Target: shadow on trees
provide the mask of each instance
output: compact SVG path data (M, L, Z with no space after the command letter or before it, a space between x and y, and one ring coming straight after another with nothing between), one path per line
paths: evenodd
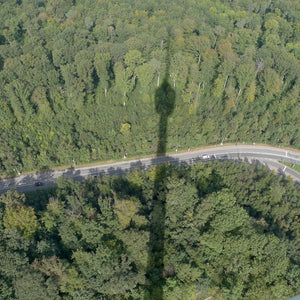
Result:
M164 243L165 221L165 207L167 188L166 189L167 165L162 165L156 169L156 171L151 205L150 226L150 236L148 250L148 262L146 271L148 283L148 295L144 298L158 300L163 299L163 288L165 280L164 267ZM168 128L168 119L174 110L176 94L168 81L169 73L169 46L168 51L166 71L164 78L161 84L157 89L155 93L155 107L156 111L159 115L158 138L156 157L165 156L167 148Z

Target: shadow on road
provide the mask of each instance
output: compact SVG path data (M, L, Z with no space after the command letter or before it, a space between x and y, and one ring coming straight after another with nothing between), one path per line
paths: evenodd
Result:
M163 273L164 269L164 243L165 221L165 206L167 189L166 184L167 170L166 165L160 165L156 170L151 206L150 225L150 236L148 250L147 278L148 280L148 294L145 299L151 300L154 299L159 300L163 299L163 288L165 280ZM156 91L155 96L155 107L156 111L159 115L158 140L156 156L156 159L166 155L167 146L168 120L174 109L176 96L175 91L168 82L169 74L169 63L170 59L169 54L169 42L168 45L168 53L166 61L166 72L163 81Z

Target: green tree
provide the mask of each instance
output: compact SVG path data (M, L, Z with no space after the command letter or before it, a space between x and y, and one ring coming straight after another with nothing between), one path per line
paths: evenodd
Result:
M94 87L93 86L93 76L92 78L94 68L93 67L94 63L93 60L93 56L94 56L93 52L86 50L81 50L76 54L75 59L76 70L79 77L85 84L85 86L86 90L90 92Z
M16 277L14 284L15 292L17 299L29 300L38 299L57 299L58 295L58 291L56 287L49 278L46 282L42 275L38 272L30 271L28 270Z
M38 228L38 222L33 208L17 205L19 206L7 206L5 210L5 213L3 218L3 222L4 226L8 229L16 229L22 232L24 236L24 238L29 239L34 235Z
M98 77L100 81L100 85L103 90L104 88L104 94L106 98L107 96L107 92L109 85L110 76L109 75L109 71L111 59L111 57L110 53L97 53L95 54L94 63L97 74Z
M131 72L130 72L124 68L124 66L120 63L116 63L114 67L115 80L116 84L116 88L120 93L123 97L123 106L125 106L128 95L132 90L134 87L134 80L133 80Z
M136 68L136 72L137 76L141 83L142 88L146 91L148 90L152 82L154 77L155 71L154 67L149 63L144 63L144 64L139 66Z

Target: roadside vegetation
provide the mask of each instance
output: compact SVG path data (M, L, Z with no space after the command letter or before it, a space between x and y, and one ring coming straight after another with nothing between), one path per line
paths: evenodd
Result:
M283 164L299 172L300 172L300 165L296 165L291 163L286 162L282 162Z

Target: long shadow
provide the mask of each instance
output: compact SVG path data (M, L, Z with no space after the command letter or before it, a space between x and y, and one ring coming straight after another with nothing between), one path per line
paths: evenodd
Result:
M148 251L147 277L149 285L148 286L148 294L144 299L151 300L163 300L163 287L165 282L164 269L164 249L165 215L165 206L167 189L166 185L167 169L166 165L159 165L156 170L151 207L150 232ZM174 109L176 96L175 91L168 82L169 74L169 42L168 45L168 54L166 60L166 72L163 80L161 84L157 89L155 93L155 108L160 117L159 121L158 138L156 157L166 156L167 144L168 120Z

